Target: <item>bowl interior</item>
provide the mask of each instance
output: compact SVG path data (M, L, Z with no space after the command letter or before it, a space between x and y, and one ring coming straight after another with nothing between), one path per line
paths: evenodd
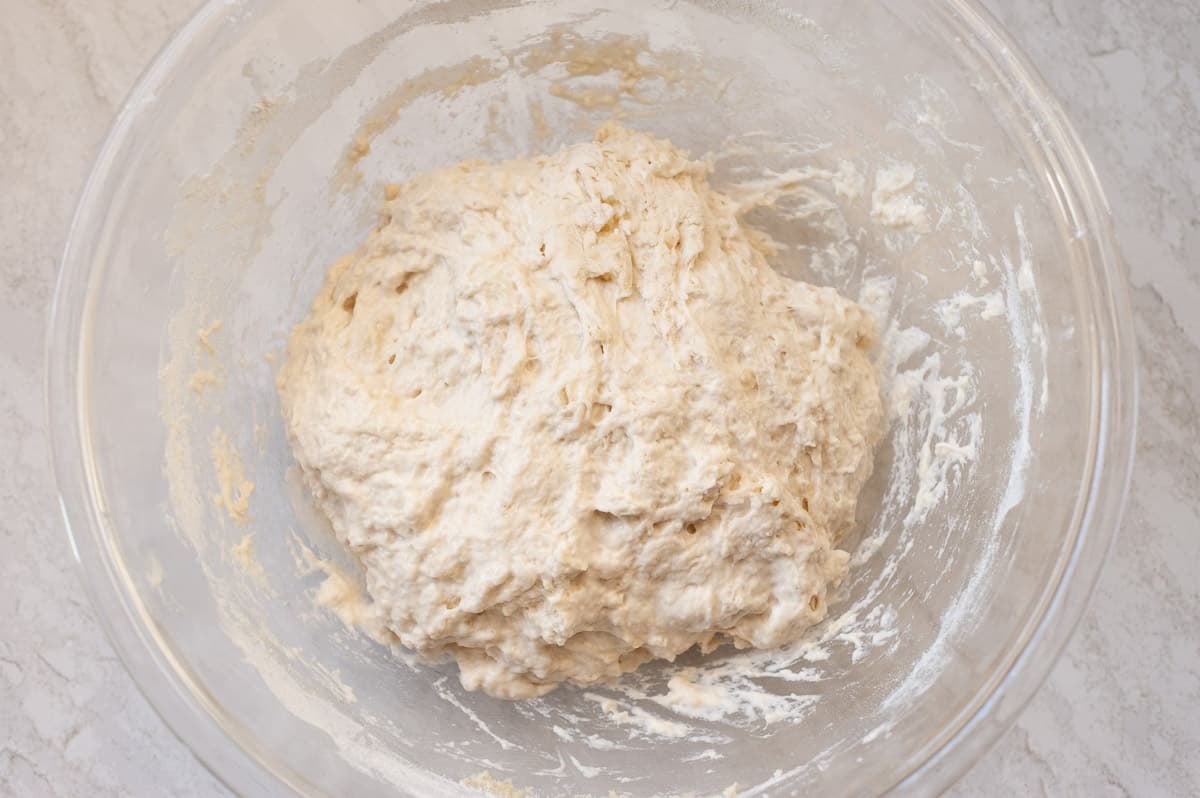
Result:
M148 644L196 713L209 716L271 775L238 782L336 794L451 794L481 770L541 794L670 794L813 789L834 784L841 793L877 791L901 780L949 739L987 699L1045 609L1079 534L1081 497L1094 466L1099 349L1073 217L1022 103L946 4L914 2L595 2L281 3L210 4L133 98L92 228L81 231L89 269L79 323L81 438L104 558ZM877 313L891 425L863 504L850 579L812 639L781 652L716 654L646 667L610 689L566 689L517 705L460 690L453 666L421 664L379 645L320 600L357 591L357 573L296 485L273 382L289 327L303 316L328 266L372 229L385 184L470 157L494 159L547 151L590 137L597 124L614 117L713 160L713 183L732 193L775 188L777 201L746 216L780 243L777 268L860 299ZM686 701L680 678L713 699L699 708Z

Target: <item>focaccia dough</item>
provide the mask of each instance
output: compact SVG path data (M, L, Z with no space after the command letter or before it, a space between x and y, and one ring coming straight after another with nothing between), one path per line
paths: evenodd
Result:
M651 658L671 659L694 645L776 646L793 640L825 616L827 594L846 574L848 555L835 546L851 525L882 425L877 371L867 355L874 329L865 310L834 292L780 276L765 261L762 240L741 226L734 201L710 188L706 163L691 160L667 142L609 124L592 141L546 156L494 164L472 161L424 174L391 191L383 223L358 250L333 266L308 318L294 329L278 382L285 423L308 485L336 533L361 561L370 595L401 643L425 655L453 654L465 686L510 699L540 695L564 681L585 684L611 679Z

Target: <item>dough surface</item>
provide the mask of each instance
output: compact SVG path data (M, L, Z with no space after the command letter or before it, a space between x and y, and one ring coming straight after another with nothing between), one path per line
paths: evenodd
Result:
M763 240L742 226L733 200L709 188L708 167L661 140L608 124L590 141L547 156L494 164L472 161L422 175L390 191L382 224L359 249L334 265L307 319L294 328L278 383L285 424L308 486L339 538L362 562L369 593L402 644L428 656L454 655L465 687L508 699L542 695L562 682L588 684L611 679L652 658L672 659L692 646L774 647L793 640L825 616L827 595L846 574L848 557L836 544L849 527L883 427L877 373L868 356L874 328L865 310L835 292L779 276L766 262Z

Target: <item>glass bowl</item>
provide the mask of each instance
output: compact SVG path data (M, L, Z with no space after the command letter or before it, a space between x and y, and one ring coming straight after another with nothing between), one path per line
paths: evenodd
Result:
M963 772L1003 730L1044 678L1080 616L1119 519L1131 461L1136 388L1131 317L1104 198L1088 159L1057 103L990 16L969 0L706 2L220 2L199 10L143 77L123 108L84 192L65 253L48 341L48 401L59 495L85 582L118 652L165 721L223 781L240 793L445 795L508 781L532 794L662 794L937 793ZM469 157L499 158L560 148L613 117L710 158L719 189L774 198L745 217L778 241L777 268L857 297L878 315L890 426L860 511L862 532L844 543L854 564L827 618L805 641L774 653L720 651L648 666L611 687L561 689L536 701L511 703L460 690L452 663L422 664L378 644L355 623L358 575L296 485L273 384L282 344L332 262L371 230L386 183Z

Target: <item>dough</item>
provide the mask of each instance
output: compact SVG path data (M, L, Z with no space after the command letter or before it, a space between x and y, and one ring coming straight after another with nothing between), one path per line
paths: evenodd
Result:
M563 681L584 685L612 679L652 658L672 659L692 646L774 647L795 639L826 615L827 595L846 574L848 555L835 546L854 521L857 494L869 474L882 423L877 373L868 356L874 328L865 310L831 290L783 278L767 265L764 240L741 226L733 200L709 188L707 167L661 140L609 124L593 140L551 155L496 164L472 161L425 174L389 191L383 222L358 250L335 264L309 315L292 333L278 383L285 423L306 483L338 536L361 559L370 595L401 643L427 656L454 655L465 687L508 699L542 695Z

